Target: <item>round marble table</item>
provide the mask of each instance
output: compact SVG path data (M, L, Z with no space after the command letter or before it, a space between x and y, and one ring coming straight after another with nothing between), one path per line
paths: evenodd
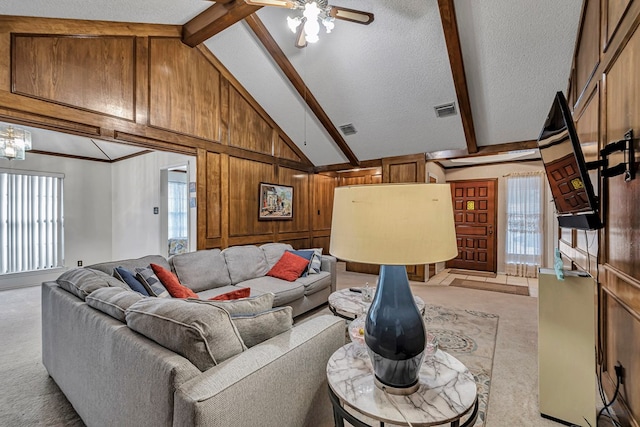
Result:
M372 303L363 301L362 294L357 292L350 291L349 289L343 289L332 293L328 296L328 302L330 310L336 315L344 318L348 320L352 320L356 318L359 313L366 313ZM415 301L418 308L421 313L424 314L425 304L423 300L418 296L414 296Z
M327 375L336 421L344 419L352 423L349 416L353 417L354 411L347 411L341 406L346 405L362 415L378 421L401 425L408 425L425 427L451 423L451 426L459 426L460 419L471 411L471 415L464 425L473 425L477 414L477 388L473 376L459 360L447 353L439 350L433 356L426 356L420 372L420 387L415 393L405 396L391 395L376 387L369 356L358 348L357 344L350 343L337 350L330 358L327 365ZM356 418L357 425L365 426L361 419Z

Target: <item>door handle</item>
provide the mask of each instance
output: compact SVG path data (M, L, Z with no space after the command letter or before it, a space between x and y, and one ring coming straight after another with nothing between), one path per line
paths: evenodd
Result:
M489 225L488 228L488 234L491 235L493 234L493 225Z

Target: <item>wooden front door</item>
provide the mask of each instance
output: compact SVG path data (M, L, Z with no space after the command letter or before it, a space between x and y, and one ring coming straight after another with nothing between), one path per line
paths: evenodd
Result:
M446 267L451 268L496 272L496 235L495 230L497 193L496 188L497 180L487 180L451 181L458 254L457 257L447 262Z

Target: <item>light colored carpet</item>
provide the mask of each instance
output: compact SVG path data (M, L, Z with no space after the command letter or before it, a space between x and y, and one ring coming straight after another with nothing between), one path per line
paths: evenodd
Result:
M516 295L529 296L529 290L528 286L522 286L502 284L497 283L476 281L465 279L455 278L450 284L449 286L466 288L512 294Z
M485 427L525 426L530 427L557 427L558 423L540 418L538 407L537 328L537 299L495 292L489 292L417 282L412 282L412 291L427 303L458 310L470 310L497 314L500 318L497 334L491 379L491 387ZM2 389L0 396L0 426L77 426L82 424L68 402L47 374L41 362L40 291L39 286L25 289L0 291L0 382ZM363 286L365 282L375 283L375 276L340 271L338 277L338 287Z

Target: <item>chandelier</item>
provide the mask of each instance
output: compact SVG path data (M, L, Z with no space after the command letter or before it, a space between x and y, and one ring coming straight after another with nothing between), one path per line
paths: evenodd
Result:
M335 26L334 22L335 20L331 13L332 6L329 5L327 0L317 0L308 2L295 2L293 8L303 10L302 17L287 17L287 23L290 29L294 34L298 34L298 38L296 42L296 46L303 47L308 43L316 43L319 39L318 35L320 28L320 22L324 25L327 33L331 32ZM303 30L299 32L298 30L301 25Z
M11 160L15 159L20 160L25 160L25 152L32 148L31 134L29 131L19 128L15 128L11 125L0 125L0 158Z

